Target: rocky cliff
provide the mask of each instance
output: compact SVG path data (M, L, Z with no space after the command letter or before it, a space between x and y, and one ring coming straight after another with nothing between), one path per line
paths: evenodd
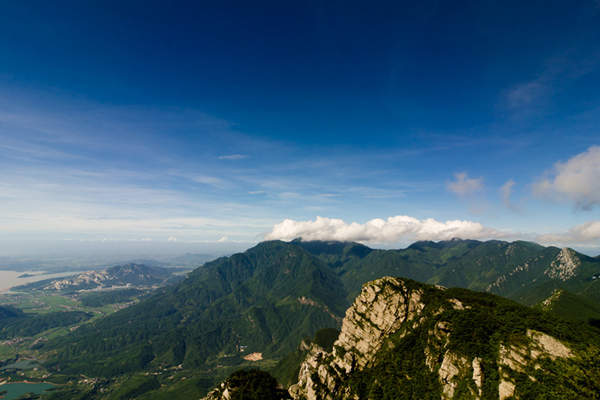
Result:
M532 310L491 295L419 284L413 281L387 277L365 284L360 294L346 313L340 334L330 352L313 344L300 369L297 383L288 390L294 399L372 399L395 398L417 399L492 398L496 399L525 398L535 395L544 398L598 398L600 391L600 367L594 357L599 354L597 343L585 343L588 333L569 333L568 324L549 320Z

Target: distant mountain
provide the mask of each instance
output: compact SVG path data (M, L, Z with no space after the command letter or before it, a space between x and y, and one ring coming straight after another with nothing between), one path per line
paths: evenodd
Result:
M600 305L600 259L586 256L568 248L544 247L531 242L518 241L514 242L462 240L454 240L435 242L427 241L417 242L403 250L373 250L357 243L323 242L292 242L326 262L339 275L347 290L351 300L358 292L363 283L386 275L401 276L432 284L437 284L449 287L460 287L489 292L513 299L527 305L534 305L551 295L555 289L565 289Z
M83 326L73 333L49 342L43 346L48 358L46 366L61 373L111 377L143 371L158 371L180 365L183 370L195 371L196 381L188 380L187 393L195 395L210 387L217 378L225 376L237 366L255 362L271 365L296 349L301 340L321 329L339 327L346 309L360 292L363 283L385 276L401 276L437 285L460 287L502 295L529 305L534 305L547 298L558 288L565 289L593 304L600 303L600 260L582 255L571 250L545 247L529 242L455 240L438 242L418 242L403 250L375 250L357 243L323 242L305 242L297 240L290 243L276 241L264 242L244 252L212 261L194 271L182 283L160 289L152 296L126 309Z
M134 286L137 287L147 287L163 285L174 278L173 271L167 268L157 267L131 263L132 264L121 265L98 271L90 271L67 277L55 279L48 279L13 288L13 290L34 290L57 291L75 291L106 288Z
M461 289L443 289L406 280L387 277L366 284L352 306L346 313L341 332L330 350L313 344L300 368L298 383L290 387L289 392L295 400L394 399L513 399L519 398L586 399L598 398L600 391L600 367L597 360L600 355L600 331L585 325L573 324L495 296ZM221 396L211 398L218 400L227 398Z

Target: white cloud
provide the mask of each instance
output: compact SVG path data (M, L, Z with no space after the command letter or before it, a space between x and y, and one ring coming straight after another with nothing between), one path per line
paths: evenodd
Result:
M480 190L483 188L483 178L469 178L466 172L454 173L455 180L447 183L447 189L460 196L465 196L471 194Z
M348 223L340 219L318 217L313 221L298 221L287 219L275 225L270 233L264 239L269 240L279 239L288 241L300 237L304 240L327 240L350 241L377 243L389 243L406 242L416 240L448 240L454 238L485 239L505 236L502 232L484 226L479 223L465 220L454 220L443 222L432 219L421 220L408 216L395 216L385 219L373 219L363 224L354 222Z
M503 202L506 207L516 212L517 208L513 203L512 204L511 197L512 193L515 182L513 179L509 179L508 181L503 184L500 188L500 190Z
M168 242L176 242L177 240L177 238L173 236L171 236L168 238Z
M221 243L229 241L229 238L226 236L222 236L221 238L216 241L220 243Z
M539 195L543 195L558 199L566 199L574 202L578 208L589 210L595 206L600 205L600 146L592 146L588 150L573 157L565 162L557 162L554 167L551 177L543 179L534 184L534 192Z
M218 159L223 160L238 160L242 159L247 158L247 155L239 154L231 154L227 155L222 155L218 157Z
M600 220L590 221L574 227L563 233L555 234L547 234L538 236L537 240L542 243L547 244L555 244L562 245L566 244L573 245L584 245L588 244L597 245L600 238Z

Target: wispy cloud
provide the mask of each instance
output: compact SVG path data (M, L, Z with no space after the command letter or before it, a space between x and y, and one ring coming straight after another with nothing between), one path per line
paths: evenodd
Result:
M515 84L506 90L503 94L504 105L515 115L523 116L535 111L540 111L551 102L554 95L564 90L575 81L596 70L600 59L596 51L586 48L584 54L580 49L570 48L557 53L552 57L546 60L541 69L534 77Z
M195 182L202 184L207 185L218 187L224 187L225 185L225 181L220 178L212 176L200 175L196 175L198 176L193 176L191 179Z
M510 179L501 186L499 190L502 198L503 204L509 209L513 211L519 211L519 208L512 202L511 197L513 192L513 188L516 184L513 179Z
M510 109L517 110L523 110L523 108L532 106L534 104L541 98L548 95L551 89L549 85L549 78L543 76L537 78L534 80L516 85L507 91L506 98L507 104Z
M222 155L218 157L218 159L223 160L239 160L247 158L249 156L242 154L230 154L228 155Z
M447 182L447 188L452 192L460 196L466 196L482 190L483 186L483 178L470 178L466 172L460 172L454 174L454 181Z

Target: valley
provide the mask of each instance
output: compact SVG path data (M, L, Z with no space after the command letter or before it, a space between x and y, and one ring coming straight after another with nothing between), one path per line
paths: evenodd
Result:
M0 384L12 388L9 393L18 393L29 384L24 382L47 382L60 383L61 379L55 376L45 368L42 361L45 357L37 350L45 343L69 334L83 326L137 303L153 290L167 284L183 279L187 269L178 268L166 269L135 264L129 264L103 270L78 273L42 276L47 279L39 280L14 287L0 294Z

